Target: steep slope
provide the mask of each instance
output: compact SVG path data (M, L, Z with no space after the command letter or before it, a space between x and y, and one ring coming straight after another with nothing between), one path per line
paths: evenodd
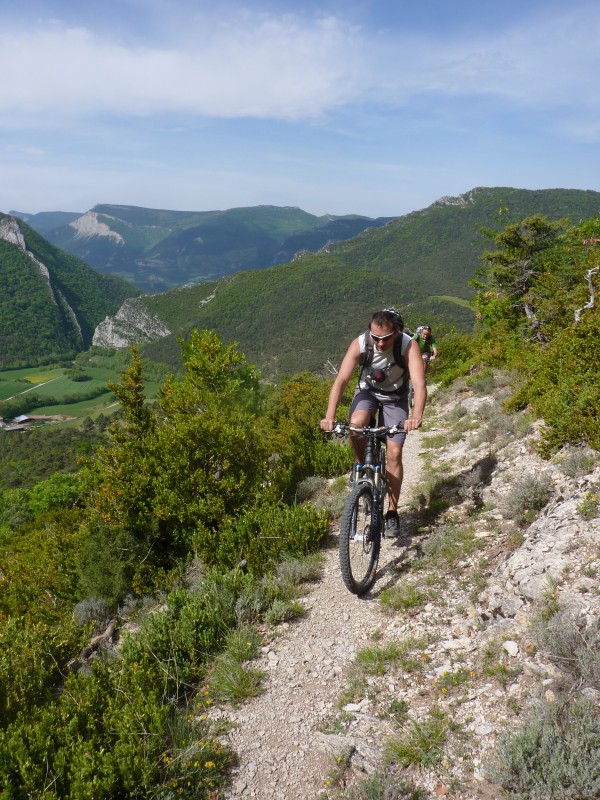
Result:
M318 249L336 240L350 238L367 227L385 224L389 218L374 219L356 215L344 217L317 217L298 208L266 206L202 212L172 211L113 205L97 205L90 211L51 230L45 229L47 238L56 245L87 261L95 269L131 280L145 291L156 292L218 278L245 269L258 269L289 260L298 251ZM32 225L47 225L47 219L37 215L30 217Z
M0 281L3 289L0 295L0 368L40 364L50 359L70 356L90 346L95 328L105 316L116 313L124 299L140 293L133 286L117 278L98 274L81 261L51 245L22 221L6 215L0 215Z

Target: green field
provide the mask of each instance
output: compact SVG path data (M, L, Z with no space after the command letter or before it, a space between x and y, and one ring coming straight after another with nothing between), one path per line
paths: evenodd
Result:
M473 313L475 313L470 301L463 298L453 296L443 295L433 295L435 296L430 296L430 300L439 301L444 301L452 303L459 306L473 310Z
M109 381L118 382L124 368L125 361L122 354L114 356L103 356L97 359L91 356L80 366L89 379L84 381L74 381L69 378L68 370L61 366L0 371L0 402L14 398L24 393L33 393L40 398L40 403L26 413L30 415L63 415L79 420L85 417L94 417L100 414L110 414L117 410L119 405L114 396L107 387ZM155 380L146 382L146 394L149 399L157 397L161 383ZM44 404L45 400L51 398L62 402L51 404ZM96 397L88 398L89 392L99 391ZM77 396L82 398L79 402Z

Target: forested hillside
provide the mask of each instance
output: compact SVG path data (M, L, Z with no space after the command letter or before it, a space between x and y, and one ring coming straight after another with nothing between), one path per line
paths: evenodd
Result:
M6 215L0 215L0 281L2 288L0 295L0 368L26 366L71 357L90 346L95 327L106 315L115 314L125 298L139 294L134 286L118 278L97 273L80 260L54 247L26 224Z

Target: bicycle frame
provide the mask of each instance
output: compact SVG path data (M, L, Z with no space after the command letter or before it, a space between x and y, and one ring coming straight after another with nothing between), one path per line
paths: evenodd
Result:
M380 510L379 516L381 528L381 535L383 535L383 510L387 489L386 454L384 441L387 436L398 432L403 429L399 426L363 427L354 426L344 423L337 423L333 432L340 436L347 433L363 436L367 439L363 464L355 465L355 483L368 482L372 488L374 498Z
M385 467L385 450L381 438L377 436L376 429L362 429L367 440L364 459L363 463L355 467L356 473L356 483L367 482L372 486L374 498L381 512L379 518L383 521L383 509L387 488L387 477ZM383 534L383 526L381 528Z
M384 521L383 510L387 487L385 448L382 441L387 435L397 433L402 429L400 425L384 427L359 427L337 422L332 433L342 436L347 432L366 437L366 444L363 462L355 467L355 483L344 508L340 524L340 563L342 578L349 591L360 596L369 589L375 580L381 541L384 534Z

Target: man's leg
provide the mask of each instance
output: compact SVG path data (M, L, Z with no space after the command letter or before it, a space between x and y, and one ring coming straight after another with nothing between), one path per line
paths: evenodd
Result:
M349 414L350 420L350 424L357 427L365 427L370 425L371 419L377 411L377 401L371 393L366 390L357 390L353 399ZM363 463L366 446L366 438L354 435L350 437L350 441L356 463Z
M392 536L397 536L400 532L400 525L397 512L398 504L403 477L403 465L402 460L403 444L406 436L406 432L402 431L392 437L388 437L386 444L387 455L386 466L388 485L388 510L385 516L385 532ZM384 425L403 425L408 416L408 397L394 404L384 404Z
M403 479L402 444L388 440L387 447L386 468L388 484L388 494L389 498L388 507L389 511L397 512L398 503Z

